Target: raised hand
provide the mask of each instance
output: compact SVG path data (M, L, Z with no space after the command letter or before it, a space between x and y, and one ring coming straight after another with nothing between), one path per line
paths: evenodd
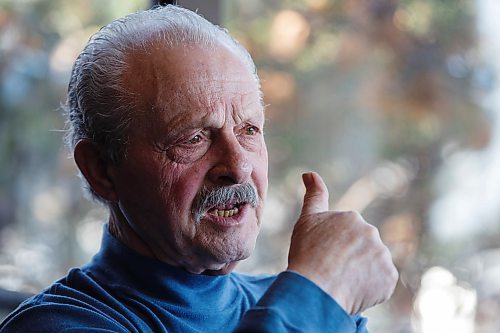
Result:
M328 200L328 190L322 178L318 174L310 172L303 175L303 180L306 190L302 211L293 231L288 261L288 269L303 275L317 284L331 296L350 314L355 314L389 299L393 292L398 278L398 274L388 249L382 242L377 229L365 221L359 213L353 212L341 212L329 211Z

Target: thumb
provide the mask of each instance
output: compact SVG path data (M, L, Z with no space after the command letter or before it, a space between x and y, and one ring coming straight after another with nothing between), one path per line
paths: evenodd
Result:
M324 212L329 210L329 206L328 202L329 196L328 190L323 180L320 175L314 172L303 173L302 177L306 190L304 197L303 208L302 206L301 216L318 213Z

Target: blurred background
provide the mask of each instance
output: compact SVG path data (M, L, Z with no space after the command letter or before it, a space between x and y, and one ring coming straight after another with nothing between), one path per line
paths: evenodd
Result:
M263 228L254 256L240 265L239 271L255 273L279 272L285 268L290 235L302 204L302 171L317 170L329 185L331 208L360 210L367 221L377 226L391 250L401 278L392 301L366 312L372 333L473 333L500 332L500 112L499 60L500 0L246 0L183 1L179 2L228 28L251 51L258 68L268 109L266 135L270 157L270 187ZM64 121L59 105L63 101L72 63L92 33L111 20L151 5L147 0L126 1L0 0L0 320L20 299L38 291L65 274L69 267L84 264L98 249L106 210L84 199L74 164L62 144Z

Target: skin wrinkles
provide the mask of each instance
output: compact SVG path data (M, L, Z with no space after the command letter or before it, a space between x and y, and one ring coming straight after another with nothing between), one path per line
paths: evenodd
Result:
M267 152L263 136L264 117L258 84L243 63L230 51L221 47L213 51L206 51L199 47L190 46L189 56L179 57L185 50L157 50L151 54L148 62L131 59L130 73L125 76L130 84L130 89L140 97L143 90L155 91L155 94L146 94L146 100L140 103L144 106L152 105L153 112L142 112L137 125L132 128L127 160L111 171L119 198L118 213L112 215L112 221L120 230L116 232L126 244L144 254L153 256L172 265L181 266L194 273L225 274L233 269L236 262L249 256L253 249L260 226L263 204L267 190ZM241 223L227 228L222 228L204 217L196 226L191 210L194 199L202 187L230 186L249 182L257 191L259 202L256 208L247 207L241 214ZM147 80L140 84L135 80L135 73L150 73L153 80ZM176 59L175 66L171 66L171 58ZM200 138L190 139L199 134Z
M233 131L238 132L242 130L238 128L244 125L257 126L262 132L263 124L263 112L259 106L258 116L252 115L254 109L242 106L245 96L236 96L227 102L214 94L209 100L187 100L176 105L174 109L181 110L188 110L187 104L196 105L194 114L187 122L185 113L180 113L172 119L168 119L168 127L174 129L167 131L161 131L169 133L165 139L162 134L157 135L162 139L156 143L160 150L166 151L169 156L169 158L179 163L187 163L202 157L206 150L194 152L176 149L182 141L187 141L192 136L202 131L204 136L210 136L206 139L214 140L218 139L217 134L220 128L227 127L226 125L230 120L225 118L228 112L223 112L220 110L229 110L233 119L234 126ZM244 135L237 135L241 139L240 144L250 151L259 146L255 140L246 138ZM203 103L209 104L208 111L203 111L202 107ZM223 93L228 95L228 91L219 90L215 92L219 94ZM247 105L253 106L251 102L246 102ZM212 90L207 86L206 90ZM246 95L250 96L250 92ZM253 110L248 112L245 110Z
M71 128L69 134L76 164L92 190L110 209L109 231L130 249L194 273L215 274L228 274L238 262L251 254L261 224L263 205L266 196L268 157L263 135L264 115L260 86L247 53L227 38L223 38L228 45L203 42L190 44L173 36L180 45L173 47L161 37L155 40L124 40L128 32L116 37L112 25L104 28L87 45L75 64L69 89L67 110ZM349 314L356 314L387 299L394 291L398 276L389 251L373 228L356 212L330 211L327 185L317 173L309 172L302 175L305 191L301 214L294 227L290 245L287 270L299 273L316 284L336 301ZM128 108L118 128L126 129L124 142L125 157L110 160L99 143L79 135L97 124L81 122L77 100L78 88L95 79L81 77L88 56L84 53L94 48L103 54L102 70L109 65L111 72L99 73L101 79L111 73L124 103L120 109ZM242 189L241 184L256 190L259 204L245 205L245 200L223 195L203 205L198 205L202 193ZM134 48L123 60L122 46ZM103 47L115 47L114 39L120 49L108 52ZM126 73L119 74L124 63ZM203 207L194 214L194 206ZM196 31L187 34L195 38Z
M200 94L206 95L196 99L186 98L180 98L166 99L170 102L158 102L162 105L169 103L169 106L159 111L164 120L172 130L165 138L167 141L171 141L181 133L186 133L188 123L192 129L200 128L203 123L205 127L216 128L220 128L222 124L226 122L223 116L224 114L219 110L228 110L227 102L219 97L222 93L228 94L232 92L224 91L222 87L213 93L214 87L208 85L207 81L199 81L199 83L204 83L204 87L200 87L196 92L192 87L191 90L196 97ZM255 106L255 102L250 100L252 96L250 91L240 95L236 95L231 102L231 106L232 110L239 110L244 114L240 115L234 111L233 114L235 116L234 123L243 123L245 116L244 112L253 113L262 110L260 103ZM193 114L187 123L185 113L179 113L173 116L167 111L172 109L188 111L193 108ZM177 92L169 92L177 95L184 94L182 87ZM203 90L210 91L211 95L203 94ZM165 95L162 90L158 93Z

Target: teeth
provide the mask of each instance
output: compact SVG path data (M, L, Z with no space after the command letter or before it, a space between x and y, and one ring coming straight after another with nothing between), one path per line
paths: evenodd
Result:
M231 217L239 212L238 208L236 206L235 208L227 210L221 210L215 209L213 214L220 217Z

